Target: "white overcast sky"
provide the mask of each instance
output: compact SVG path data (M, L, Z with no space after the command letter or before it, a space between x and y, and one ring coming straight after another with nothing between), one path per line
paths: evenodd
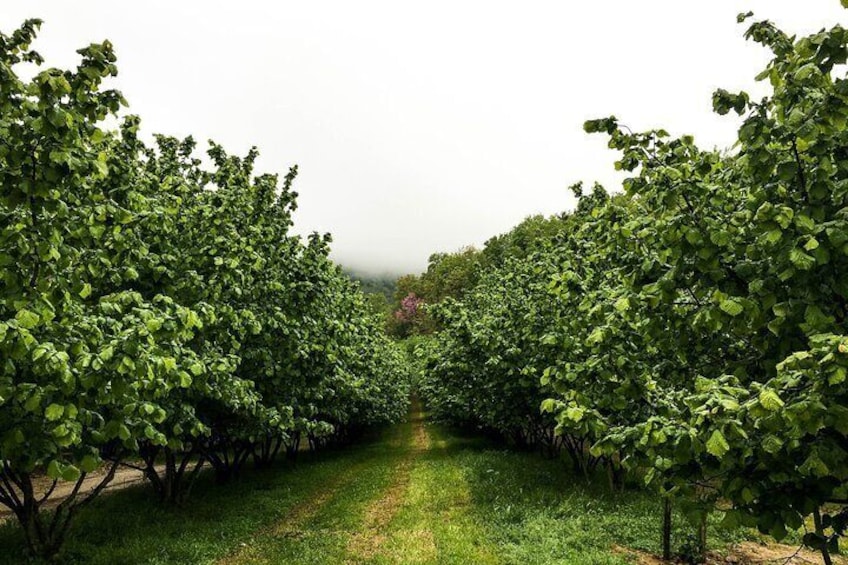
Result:
M528 215L557 213L574 206L567 187L576 180L601 181L611 189L620 184L604 139L581 131L585 119L614 114L633 128L664 127L674 134L693 133L703 146L729 146L734 142L736 122L711 114L710 95L716 87L764 92L752 79L767 61L764 49L743 39L735 14L750 10L794 33L807 33L848 19L838 0L731 0L474 1L181 1L1 0L0 29L8 34L27 16L46 20L36 45L51 66L75 65L77 48L108 38L115 44L120 72L116 85L130 102L129 112L141 115L144 131L217 140L232 152L243 153L254 144L261 150L260 171L285 173L290 165L299 163L297 232L328 231L334 235L334 258L347 266L391 273L421 271L432 252L456 250L507 230Z

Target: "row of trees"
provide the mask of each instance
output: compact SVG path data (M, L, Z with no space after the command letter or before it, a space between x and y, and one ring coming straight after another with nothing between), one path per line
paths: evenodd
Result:
M248 458L263 466L284 450L295 452L302 438L314 446L343 439L363 427L399 420L407 413L408 385L403 358L368 311L359 289L328 259L329 236L311 235L306 242L290 233L297 194L292 189L296 167L280 183L275 175L254 175L255 149L242 159L211 143L207 167L195 156L195 141L159 136L151 148L138 139L139 119L126 116L117 131L103 129L125 103L119 92L104 88L103 81L117 74L112 46L106 41L80 50L81 62L75 70L43 69L30 80L19 78L19 68L43 63L30 45L41 22L32 19L10 35L0 35L0 361L0 503L14 510L32 552L46 557L57 553L76 512L106 487L121 462L139 464L160 497L166 502L183 503L201 466L208 461L220 481L235 477ZM71 494L47 512L52 491L61 480L73 483ZM83 494L86 476L105 467L95 488ZM53 482L48 492L38 491L34 479L44 472Z
M553 454L564 440L553 435L554 419L540 412L539 407L548 394L540 385L539 375L554 359L538 346L540 336L547 332L555 309L555 300L547 291L549 280L556 272L556 264L550 260L553 241L548 237L533 237L531 246L524 248L506 241L543 225L553 232L562 231L569 219L533 217L526 220L509 234L490 240L479 254L487 257L496 249L498 259L480 270L476 282L458 293L426 307L427 315L440 329L428 339L416 342L415 357L421 362L419 387L433 418L464 426L475 426L494 431L519 446L538 445Z
M545 433L553 428L582 470L606 465L615 484L625 472L656 488L666 501L677 500L700 529L703 549L705 516L719 504L730 506L724 522L754 526L780 540L790 531L805 527L804 543L820 551L827 564L848 524L848 388L848 152L848 83L842 66L848 56L848 32L839 26L797 40L764 20L750 25L745 36L769 48L774 57L757 79L770 82L773 94L757 102L744 93L716 92L712 103L719 114L734 112L743 117L736 146L730 151L702 150L688 136L673 138L662 129L635 134L612 117L588 122L585 130L609 135L609 146L621 153L616 168L633 173L624 182L624 193L610 197L600 188L580 197L578 210L558 223L558 232L523 255L519 253L486 272L463 299L431 309L444 328L430 348L420 348L430 371L422 390L437 413L454 420L474 422L516 437L537 429L533 440L550 443ZM666 523L664 545L668 555L670 529Z
M481 250L469 246L452 253L434 253L429 257L427 270L420 274L411 274L400 277L396 282L393 299L388 306L389 312L387 330L390 335L399 338L431 334L441 327L424 306L437 304L448 299L459 299L465 296L466 291L476 285L480 278L480 273L501 266L509 257L526 254L535 247L537 242L554 234L559 228L557 223L541 216L534 216L528 218L511 232L491 238Z

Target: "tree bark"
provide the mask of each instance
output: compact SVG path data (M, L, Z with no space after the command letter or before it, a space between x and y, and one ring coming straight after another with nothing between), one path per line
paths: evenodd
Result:
M662 552L663 560L669 561L671 558L671 541L672 519L672 509L670 497L666 496L663 499L663 511L662 534Z

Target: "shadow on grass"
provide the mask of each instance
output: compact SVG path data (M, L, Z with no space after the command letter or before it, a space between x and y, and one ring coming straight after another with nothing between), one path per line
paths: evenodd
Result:
M387 433L371 432L354 445L326 449L316 453L302 451L294 461L283 460L261 470L248 465L239 479L225 484L217 484L209 468L199 476L188 502L180 508L159 504L147 484L140 484L106 493L80 512L70 532L59 562L69 564L198 563L209 562L230 552L233 548L267 524L283 519L288 510L335 477L344 474L356 462L378 458L396 449L388 445ZM27 563L23 536L15 520L0 524L0 565Z
M422 454L423 461L441 462L448 459L462 468L471 498L471 510L478 522L484 526L490 543L498 548L501 562L511 564L620 564L628 562L628 556L613 548L617 546L655 553L660 553L661 515L661 499L653 492L631 486L623 492L611 492L605 472L599 471L589 477L574 473L567 457L549 459L531 451L514 450L489 437L482 437L466 430L430 424L434 440L430 450ZM718 526L720 516L711 518L708 536L710 547L719 548L735 542L758 537L755 533L744 529L727 530ZM674 514L673 545L678 548L695 529L680 514Z
M616 545L655 553L659 551L661 510L659 497L650 492L633 488L623 493L610 493L602 473L588 479L573 474L567 461L546 459L535 453L508 449L494 440L466 430L459 430L427 423L429 443L416 454L415 463L449 471L468 487L468 511L490 546L497 548L497 561L508 564L626 564L626 557L611 550ZM267 469L246 469L241 479L224 485L215 484L212 472L201 476L185 508L170 508L159 505L144 484L107 494L82 511L71 532L60 562L68 564L139 564L208 563L231 553L241 543L250 542L262 529L285 518L296 505L311 498L334 479L355 472L359 463L381 468L410 446L402 438L421 421L421 415L413 415L410 421L388 431L373 433L352 446L300 454L297 461L282 461ZM0 525L0 564L23 563L23 540L17 524ZM709 533L712 546L748 538L751 532L720 530L713 521ZM675 517L674 544L678 546L693 529L679 516Z

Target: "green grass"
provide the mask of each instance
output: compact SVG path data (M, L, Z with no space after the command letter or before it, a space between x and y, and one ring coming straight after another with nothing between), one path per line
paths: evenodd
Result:
M476 513L487 518L489 536L499 548L500 563L531 564L616 564L629 562L625 555L610 550L615 546L641 550L656 554L660 553L661 503L657 496L647 492L634 490L611 494L602 476L591 482L565 472L561 461L544 460L534 455L500 450L484 449L477 452L466 450L457 457L457 461L464 469L471 489ZM747 532L721 530L713 524L709 531L710 545L718 548L747 537ZM692 530L681 517L675 516L674 540L680 542Z
M396 512L381 533L384 538L378 553L371 558L362 561L381 564L390 563L405 564L428 563L468 563L481 564L498 563L498 548L493 544L484 518L477 511L461 457L466 449L475 450L476 446L458 438L439 433L431 428L419 450L409 474L409 480L405 495L396 508Z
M216 485L209 474L200 478L185 508L173 509L160 506L143 485L104 495L79 514L60 562L72 564L112 565L116 563L135 564L209 563L239 548L241 543L247 543L264 527L284 519L293 507L317 494L325 486L363 462L378 462L389 447L380 440L352 448L315 455L302 454L301 460L294 464L284 463L267 470L246 472L242 480L224 485ZM11 522L0 527L0 564L17 564L23 561L23 541L16 525Z
M631 562L624 553L611 551L615 545L655 553L660 553L661 502L654 494L638 490L610 494L604 476L590 482L571 474L563 461L544 459L535 454L501 449L482 439L462 436L440 427L429 426L433 446L418 465L411 488L410 503L393 522L389 558L373 561L379 563L619 564ZM408 532L421 530L422 526L431 528L438 552L433 560L419 559L422 552L396 541L411 537ZM715 549L750 537L752 533L741 530L729 531L721 529L713 521L709 530L710 545ZM682 517L675 516L674 541L682 541L691 530Z
M104 496L79 514L61 563L110 564L214 563L226 557L226 563L313 564L352 563L395 564L620 564L629 562L626 554L612 550L617 546L659 553L660 502L654 494L636 490L610 495L602 477L592 483L571 474L564 461L546 460L534 454L505 450L483 439L470 437L430 424L423 429L414 419L356 447L304 457L295 464L281 464L271 470L247 472L241 481L219 487L208 476L202 477L189 504L180 510L160 507L142 485ZM15 524L0 525L0 564L24 562L21 536ZM748 537L749 532L721 530L712 524L708 535L713 548ZM689 530L682 518L677 517L674 535L677 544Z

